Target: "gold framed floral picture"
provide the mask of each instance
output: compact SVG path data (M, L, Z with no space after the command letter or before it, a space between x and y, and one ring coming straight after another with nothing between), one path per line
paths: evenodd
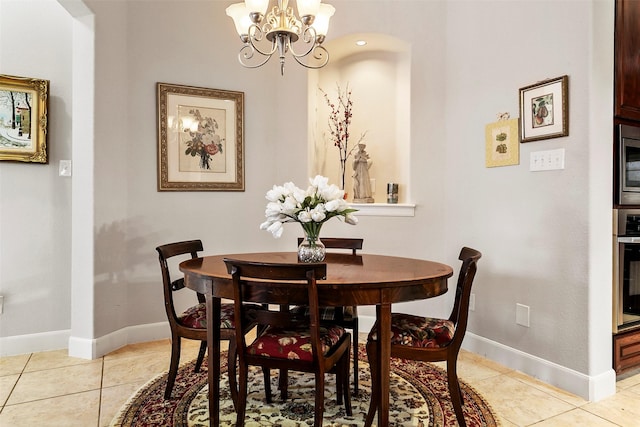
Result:
M243 131L244 93L239 92L163 83L157 83L158 155L158 191L244 191Z
M569 136L568 75L543 81L520 89L520 114L522 122L521 127L521 142L528 142L565 136Z
M506 120L501 120L486 125L485 130L486 158L485 162L486 167L492 167L514 165L519 165L519 148L518 129L519 119L508 119Z
M38 163L48 163L47 146L47 118L49 81L35 78L0 75L0 160L16 161Z

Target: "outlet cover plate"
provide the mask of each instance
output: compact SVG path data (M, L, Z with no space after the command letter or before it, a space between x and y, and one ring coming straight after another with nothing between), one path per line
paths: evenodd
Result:
M516 303L516 323L526 327L530 327L530 307L522 304Z

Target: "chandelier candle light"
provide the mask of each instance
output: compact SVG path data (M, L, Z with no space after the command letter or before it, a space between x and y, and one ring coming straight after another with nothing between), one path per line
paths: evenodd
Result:
M319 236L322 225L331 218L337 217L352 225L357 224L358 220L352 213L358 210L350 207L344 199L344 191L332 184L328 184L328 178L318 175L310 180L310 185L306 191L295 186L292 182L288 182L281 186L275 186L265 194L268 201L265 213L267 220L260 225L260 229L270 231L276 239L282 236L283 230L283 224L289 222L300 222L306 237L298 248L298 259L302 262L322 262L325 257L325 247L320 240Z
M233 19L236 29L244 45L237 56L242 66L249 68L257 68L265 64L277 50L280 60L281 76L284 72L285 54L289 51L297 62L307 68L317 69L327 65L329 58L328 52L322 45L327 34L330 18L335 12L335 8L331 5L321 3L321 0L297 0L297 7L300 18L296 17L288 0L277 0L277 4L266 15L270 0L246 0L245 2L232 4L226 10L227 15ZM302 52L296 52L293 44L300 41L307 45ZM304 57L313 59L309 62L304 62Z

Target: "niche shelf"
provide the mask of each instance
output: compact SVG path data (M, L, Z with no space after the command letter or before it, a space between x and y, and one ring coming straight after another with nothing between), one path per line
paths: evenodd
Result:
M354 214L357 216L374 216L397 217L411 217L415 216L415 204L401 203L396 204L378 203L372 203L362 204L350 203L350 206L359 210Z

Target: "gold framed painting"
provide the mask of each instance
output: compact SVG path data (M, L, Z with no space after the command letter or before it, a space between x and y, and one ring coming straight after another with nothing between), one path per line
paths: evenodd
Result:
M543 81L520 89L520 116L522 121L521 130L521 142L528 142L565 136L569 136L568 75Z
M46 164L48 160L47 149L47 120L49 81L40 79L5 75L0 75L0 160L40 163Z
M518 129L519 119L508 119L506 120L501 120L486 125L485 130L486 158L486 167L492 167L514 165L519 165L519 144Z
M244 93L240 92L163 83L157 83L158 155L158 191L244 191L243 131Z

